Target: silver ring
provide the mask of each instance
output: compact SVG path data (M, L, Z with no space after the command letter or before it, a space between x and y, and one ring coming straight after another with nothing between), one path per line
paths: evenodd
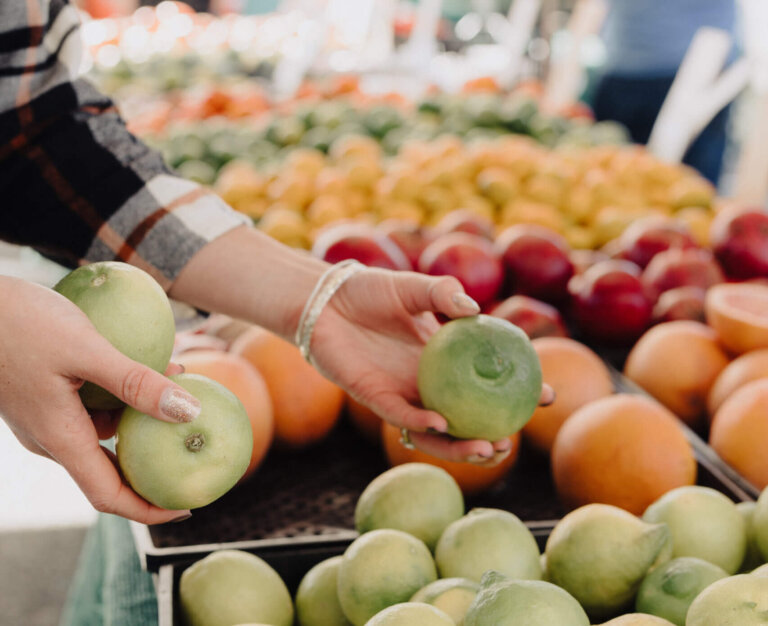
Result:
M410 436L410 432L405 427L401 427L400 431L401 435L400 442L406 449L413 450L415 449L415 445L413 444Z

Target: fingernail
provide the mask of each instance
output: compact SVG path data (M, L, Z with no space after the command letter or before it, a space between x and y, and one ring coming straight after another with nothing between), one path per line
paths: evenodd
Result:
M426 431L435 434L444 434L448 431L448 427L447 423L443 423L433 426L427 427Z
M539 403L540 406L545 407L550 405L555 402L556 396L556 392L550 385L544 384L542 387Z
M188 512L170 520L169 523L176 523L184 521L191 518L193 513L189 512Z
M175 388L168 388L163 393L161 398L159 407L161 412L170 419L177 422L190 422L198 416L201 410L201 405L198 399L185 391Z
M466 460L470 463L480 465L487 463L490 460L494 458L494 455L488 456L478 454L470 455Z
M455 305L461 309L469 313L476 314L480 313L481 309L477 302L465 293L459 292L452 295L452 300Z
M511 440L507 439L503 439L495 444L495 449L497 453L501 452L510 451L512 444Z

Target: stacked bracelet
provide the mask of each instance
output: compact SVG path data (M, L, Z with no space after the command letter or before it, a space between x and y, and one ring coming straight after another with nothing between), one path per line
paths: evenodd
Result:
M310 347L313 330L323 310L333 296L348 278L365 268L356 260L346 260L332 266L321 276L309 297L301 314L295 337L295 342L304 358L311 363Z

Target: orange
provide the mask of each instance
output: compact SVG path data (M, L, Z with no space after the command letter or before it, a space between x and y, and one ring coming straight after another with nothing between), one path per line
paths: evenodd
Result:
M325 378L303 359L298 348L263 328L255 327L240 335L233 343L229 351L243 357L256 367L263 376L272 399L275 422L275 441L287 447L300 448L313 444L323 439L330 431L338 420L344 400L343 390Z
M692 448L675 416L654 400L638 394L616 394L589 403L574 413L563 425L555 440L551 455L553 475L557 491L566 505L574 508L591 503L611 504L639 516L653 502L672 488L695 484L697 466Z
M272 442L274 431L274 422L272 404L267 386L259 372L246 360L236 355L216 350L195 350L181 354L173 360L185 367L185 372L206 376L221 384L234 393L243 405L250 420L253 433L253 448L250 462L243 477L247 477L255 471L267 453Z
M717 410L730 395L745 384L761 378L768 378L768 348L743 354L735 359L722 371L713 384L708 397L708 408L711 419Z
M523 435L533 446L543 451L550 452L557 432L568 417L579 408L591 401L609 395L613 392L613 384L608 369L604 363L591 349L572 339L557 337L543 337L532 340L532 343L541 363L543 381L553 387L556 394L555 401L549 406L536 408L531 419L523 429Z
M717 331L724 346L736 354L768 347L768 286L757 283L728 283L713 286L707 292L705 300L705 311L707 323Z
M715 380L730 360L719 344L717 332L702 323L687 320L662 323L648 330L638 341L629 353L625 366L624 374L643 388L689 425L695 425L705 413L707 396Z
M381 427L382 419L374 412L348 395L346 397L346 409L347 415L353 425L365 438L374 443L378 443L381 438Z
M495 467L484 467L473 464L443 460L416 449L407 449L400 442L401 434L400 429L382 420L381 435L385 453L390 465L394 466L412 462L428 463L443 468L456 480L465 495L475 494L486 490L498 483L510 470L515 463L518 455L520 439L519 432L510 437L512 444L510 455Z
M710 431L710 444L725 462L729 464L756 487L761 490L768 487L768 459L766 455L766 443L768 439L768 380L758 380L749 383L740 388L724 401L715 414Z

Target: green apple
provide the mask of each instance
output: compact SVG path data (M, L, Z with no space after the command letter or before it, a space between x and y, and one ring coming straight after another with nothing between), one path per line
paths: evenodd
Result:
M168 299L162 288L149 274L138 268L121 262L100 262L82 266L69 273L54 286L55 290L69 299L85 313L98 331L118 350L129 357L159 372L164 372L170 360L175 339L175 325L173 313ZM85 406L92 409L113 409L122 407L124 403L106 390L87 381L80 389L80 396Z
M293 626L294 610L290 594L284 582L276 571L262 559L248 552L237 550L218 550L196 562L184 570L179 581L179 598L185 622L188 626L230 626L234 624L268 624L272 626Z
M242 404L235 395L222 385L204 376L193 374L180 374L169 377L201 402L201 412L193 421L186 423L172 423L161 421L130 407L124 409L117 428L116 451L120 468L132 488L145 499L158 506L169 509L198 508L211 503L232 488L243 475L250 461L253 443L250 421Z

